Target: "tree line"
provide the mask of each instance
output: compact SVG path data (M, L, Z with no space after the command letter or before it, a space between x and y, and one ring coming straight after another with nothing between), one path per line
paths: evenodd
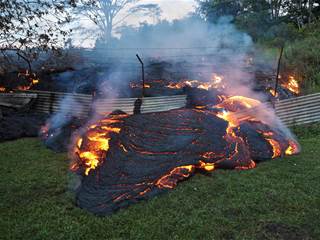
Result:
M240 28L246 31L256 40L263 38L274 38L276 34L284 31L283 35L288 35L288 32L293 28L301 29L310 24L318 20L320 15L320 0L200 0L198 10L202 17L209 21L213 22L217 21L220 17L228 15L234 17L234 23Z

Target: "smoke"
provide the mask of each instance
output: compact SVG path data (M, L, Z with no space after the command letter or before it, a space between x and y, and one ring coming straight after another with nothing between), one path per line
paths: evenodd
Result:
M248 85L253 86L253 76L252 72L248 71L248 57L253 49L253 44L250 36L236 29L232 22L232 18L228 17L223 17L215 24L210 24L196 17L189 17L172 23L164 21L156 25L143 24L138 28L127 27L122 29L120 38L113 41L111 47L106 48L98 44L95 49L98 55L94 60L101 64L115 65L118 67L110 72L108 82L102 85L111 85L115 88L122 88L118 85L133 79L141 79L140 70L140 66L135 56L137 52L145 62L147 76L153 70L150 65L155 62L160 63L168 63L168 66L163 65L168 73L168 79L162 80L178 81L183 78L196 79L202 81L210 81L213 73L224 76L227 85L232 86L228 91L232 95L236 94L240 92L245 95L252 96L252 92L248 91ZM122 81L115 81L115 76L120 77ZM116 75L114 71L119 72Z
M238 96L244 96L261 100L262 102L266 101L266 96L260 92L254 91L255 83L254 67L250 63L250 58L255 49L251 37L247 34L238 30L232 22L232 17L222 17L214 25L196 17L189 17L172 23L164 21L156 25L142 24L139 28L127 27L122 29L120 38L115 40L107 47L97 44L95 48L90 51L89 63L93 62L104 69L96 75L94 80L97 84L95 88L97 99L112 99L130 97L131 91L129 87L130 82L141 79L141 67L135 55L138 53L145 63L147 76L147 81L154 77L152 64L158 63L162 66L162 70L169 73L158 79L178 82L184 79L193 79L205 82L211 81L213 73L223 77L224 85L228 86L224 90L227 95ZM272 108L264 107L254 112L255 118L283 130L287 135L291 132L278 120ZM73 108L67 107L78 104L75 99L66 98L61 104L62 110L49 121L58 126L64 124L62 115L77 116ZM95 120L98 115L93 115L90 120Z

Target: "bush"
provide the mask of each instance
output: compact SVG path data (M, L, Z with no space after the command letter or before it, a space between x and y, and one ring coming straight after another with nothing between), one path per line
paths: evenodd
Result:
M291 43L287 43L285 51L283 63L283 67L286 71L291 72L295 75L297 79L301 82L304 93L311 93L320 91L320 68L319 70L320 62L320 22L317 22L308 26L300 32L299 36L296 40Z

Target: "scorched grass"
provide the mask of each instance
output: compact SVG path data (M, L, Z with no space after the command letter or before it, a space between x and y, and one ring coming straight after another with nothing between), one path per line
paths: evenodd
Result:
M218 171L205 175L197 175L179 185L175 190L120 211L110 217L101 218L92 215L74 206L72 194L68 190L71 177L68 173L68 162L66 154L57 154L46 149L38 139L25 139L0 144L0 163L1 167L0 198L0 239L312 239L320 236L320 140L317 134L302 135L300 139L303 149L302 155L283 159L271 161L259 165L256 169L248 171Z

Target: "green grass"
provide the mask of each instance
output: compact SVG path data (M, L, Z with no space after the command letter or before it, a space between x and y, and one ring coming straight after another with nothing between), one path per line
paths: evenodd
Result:
M0 198L0 239L317 239L320 235L320 147L320 139L315 133L301 136L303 151L301 155L267 162L259 165L256 169L248 171L217 171L207 175L196 175L187 181L180 183L176 189L168 193L137 204L118 212L112 216L103 218L94 216L74 206L72 194L68 193L68 183L70 179L68 172L68 162L66 154L56 154L47 149L36 139L25 139L0 144L0 163L1 167Z

